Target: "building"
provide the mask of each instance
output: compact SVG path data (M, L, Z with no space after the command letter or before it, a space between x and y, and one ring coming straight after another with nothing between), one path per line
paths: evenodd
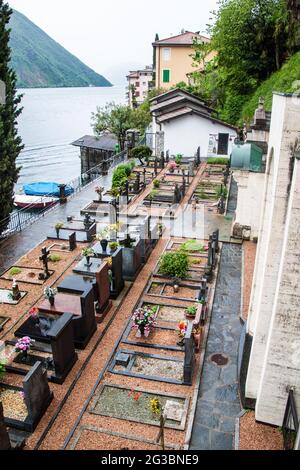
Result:
M248 318L241 346L243 352L241 361L240 378L243 399L246 406L255 408L256 421L282 427L290 389L292 388L297 409L300 410L300 315L299 311L300 299L300 177L300 96L275 93L273 97L273 105L264 186L262 197L257 197L256 203L261 213L257 251Z
M135 71L130 71L127 77L128 84L126 96L129 105L133 108L138 106L144 102L148 95L149 90L153 87L153 70L152 66L146 66L144 69Z
M196 40L200 43L206 43L210 42L210 39L197 33L186 31L179 35L153 42L155 62L154 66L155 80L155 87L158 88L168 89L176 85L181 82L189 83L188 73L189 74L195 71L192 58L194 41Z
M163 150L169 150L171 155L182 154L186 156L194 156L199 146L201 157L206 158L210 156L230 156L234 141L237 137L237 128L218 119L214 110L207 106L204 101L192 94L181 89L175 89L167 92L150 100L151 105L150 109L153 117L152 127L153 133L160 136L160 140L163 139Z
M111 160L116 153L118 149L118 141L116 137L112 134L104 134L98 137L86 135L76 141L72 143L72 145L80 148L81 168L81 174L85 173L96 167L100 167L98 173L106 173L106 172L110 165Z

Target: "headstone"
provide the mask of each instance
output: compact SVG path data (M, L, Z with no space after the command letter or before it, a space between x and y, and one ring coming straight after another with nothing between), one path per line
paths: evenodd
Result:
M66 313L57 320L47 335L50 340L52 351L54 369L55 373L51 378L54 383L62 384L78 358L78 357L75 351L73 337L73 328L72 319L73 315L70 313Z
M94 300L95 297L93 284L87 291L82 294L80 298L81 308L81 316L73 316L74 345L79 349L84 349L97 329Z
M144 181L144 185L146 185L146 168L144 168L143 173Z
M45 247L43 247L41 251L42 253L42 254L39 259L43 262L44 272L45 279L47 279L50 277L51 273L49 272L48 263L49 261L48 256L50 255L50 251Z
M53 399L53 394L49 387L47 376L47 372L44 370L41 362L37 362L32 368L24 379L23 382L23 389L25 397L24 399L28 412L28 416L26 420L26 428L32 433Z
M165 405L164 410L164 414L166 419L174 421L181 423L183 419L185 410L184 405L174 401L168 400Z
M160 165L160 169L161 169L163 170L165 166L165 157L164 152L161 152Z
M167 150L166 155L166 163L169 163L170 159L170 154L169 150Z
M97 304L96 309L97 313L104 313L107 308L109 304L110 294L110 288L109 277L108 273L109 269L108 263L103 263L100 267L99 271L96 274L96 282L97 300Z
M90 226L86 232L86 237L88 242L92 242L94 238L96 235L97 228L97 224L93 222L91 226Z
M6 428L6 426L4 422L3 407L2 403L0 401L0 451L3 450L10 450L11 448L11 444L8 432Z
M201 163L201 149L199 146L197 150L196 163L198 167Z
M177 183L175 186L174 193L174 203L176 204L180 203L181 199L181 192L179 187Z
M65 192L66 184L62 184L58 185L60 192L59 201L60 199L60 204L65 204L67 202L67 198L65 194Z
M140 189L140 174L138 171L136 174L136 178L134 184L134 191L135 193L139 193Z
M87 213L86 212L83 223L86 230L89 230L92 225L93 225L94 221L93 222L89 214Z
M222 215L225 213L225 200L223 194L220 198L219 202L218 203L217 209L219 214Z
M193 371L194 367L195 355L195 342L193 336L193 323L189 321L185 337L184 344L185 348L184 365L184 384L187 385L192 385Z
M73 232L69 237L69 251L74 251L77 247L76 236L76 232Z
M157 176L158 172L158 162L156 157L155 156L154 165L154 171L155 177Z
M213 233L212 238L214 245L216 253L219 253L220 249L219 242L219 229L214 232Z

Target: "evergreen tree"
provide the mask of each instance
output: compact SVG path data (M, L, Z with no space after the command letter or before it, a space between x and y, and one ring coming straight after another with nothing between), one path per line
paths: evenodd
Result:
M19 170L16 165L16 160L23 147L21 139L18 135L17 130L17 119L22 110L18 107L22 96L17 96L16 87L16 76L10 65L11 51L9 45L10 32L9 23L12 11L8 4L2 0L0 0L0 234L6 227L8 222L5 222L13 208L13 202L14 186L17 181Z

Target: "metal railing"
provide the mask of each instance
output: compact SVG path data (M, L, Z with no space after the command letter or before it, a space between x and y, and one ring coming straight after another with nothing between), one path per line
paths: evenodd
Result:
M284 443L284 450L294 450L296 442L297 436L298 431L299 433L299 421L295 399L294 395L294 391L291 387L288 391L289 393L288 399L285 412L282 428L283 439Z
M48 213L56 207L59 202L59 198L47 206L42 207L38 209L36 207L37 203L43 205L44 199L46 197L53 197L49 194L37 199L35 203L27 206L21 209L16 209L6 218L0 221L0 240L7 238L18 232L20 232L28 226ZM102 177L104 164L107 171L123 162L126 158L128 152L125 150L103 161L98 165L89 170L85 173L67 183L68 186L72 187L73 193L67 199L71 198L87 187L98 179Z

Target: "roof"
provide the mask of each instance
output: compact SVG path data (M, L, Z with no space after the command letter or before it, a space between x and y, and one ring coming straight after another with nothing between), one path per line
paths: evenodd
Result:
M161 46L167 45L174 46L189 46L193 45L194 39L198 39L202 41L203 42L210 42L210 39L204 36L197 33L186 31L186 32L179 35L173 36L165 39L159 40L153 43L153 46Z
M118 142L117 138L112 134L104 134L98 137L87 135L84 136L71 144L71 145L79 147L84 147L99 150L115 150L115 147Z
M214 117L204 112L194 109L190 107L183 107L172 112L165 114L162 115L156 118L159 123L162 123L168 121L174 120L174 119L189 115L196 115L211 121L222 125L235 131L238 129L234 126L221 120Z

